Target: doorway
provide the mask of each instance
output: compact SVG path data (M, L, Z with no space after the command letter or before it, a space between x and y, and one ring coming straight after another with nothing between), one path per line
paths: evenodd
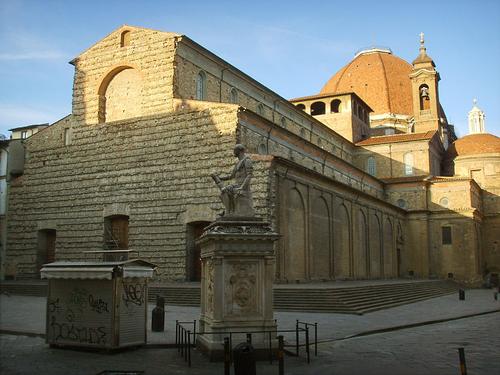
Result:
M186 230L187 230L186 237L187 244L186 261L186 279L189 281L201 281L201 250L200 246L196 244L196 240L201 236L206 226L210 225L210 222L204 221L198 221L196 222L192 222L188 224Z
M38 231L38 238L37 261L37 271L39 271L43 265L47 263L51 263L55 261L56 235L56 230L52 229L47 229Z

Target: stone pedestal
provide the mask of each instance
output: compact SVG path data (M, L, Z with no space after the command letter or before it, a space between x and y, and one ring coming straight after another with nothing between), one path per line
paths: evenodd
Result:
M272 243L279 238L272 230L268 224L256 219L227 218L219 219L207 227L198 241L201 248L202 267L200 333L197 337L197 344L200 349L208 354L213 361L222 357L224 337L229 337L229 332L242 331L265 331L277 329L273 314L273 299L272 292L275 257ZM265 349L269 351L269 336L264 334L252 334L252 344L257 351ZM246 334L232 334L233 346L246 340ZM276 335L272 335L273 342Z

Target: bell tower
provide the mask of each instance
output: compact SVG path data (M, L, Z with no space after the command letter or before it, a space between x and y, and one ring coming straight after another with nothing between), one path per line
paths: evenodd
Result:
M420 32L420 43L419 56L412 62L413 68L410 77L412 88L413 107L414 119L414 132L423 132L431 130L440 130L440 109L438 93L438 83L440 79L439 74L435 68L435 65L431 57L427 55L426 49L424 43L424 34Z
M473 101L473 108L469 112L468 116L469 134L481 133L485 133L485 115L483 111L477 106L477 101L475 98Z

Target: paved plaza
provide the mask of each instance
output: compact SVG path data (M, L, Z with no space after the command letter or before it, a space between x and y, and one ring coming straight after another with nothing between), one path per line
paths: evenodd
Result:
M491 374L500 372L500 301L494 300L492 290L466 290L466 301L459 301L455 294L359 316L327 313L275 312L280 330L293 328L296 320L319 323L319 337L318 356L311 356L311 364L307 365L303 349L300 358L285 356L285 374L459 374L458 347L465 347L469 374ZM1 295L0 326L2 334L0 338L0 371L1 375L20 374L97 374L105 370L140 370L149 375L158 374L223 374L222 363L211 363L197 351L193 351L191 369L178 355L177 350L161 344L173 343L175 334L175 320L191 320L199 318L199 307L166 306L166 333L148 333L148 345L140 349L111 354L50 348L41 336L45 333L45 298ZM257 374L278 374L277 363L259 362ZM290 344L293 340L293 335L285 336Z

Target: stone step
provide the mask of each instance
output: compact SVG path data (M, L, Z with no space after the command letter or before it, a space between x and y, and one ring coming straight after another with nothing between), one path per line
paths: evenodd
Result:
M355 314L360 314L432 298L456 292L459 286L449 281L417 281L415 282L393 282L386 284L367 285L346 287L328 287L320 286L316 288L306 284L302 286L285 287L278 285L273 288L274 308L279 311L294 311L333 312ZM150 302L155 302L157 294L164 297L167 304L183 306L200 306L200 285L192 283L178 286L150 285L148 298ZM47 283L42 281L20 281L12 282L0 282L0 292L7 292L13 294L39 296L47 296Z

